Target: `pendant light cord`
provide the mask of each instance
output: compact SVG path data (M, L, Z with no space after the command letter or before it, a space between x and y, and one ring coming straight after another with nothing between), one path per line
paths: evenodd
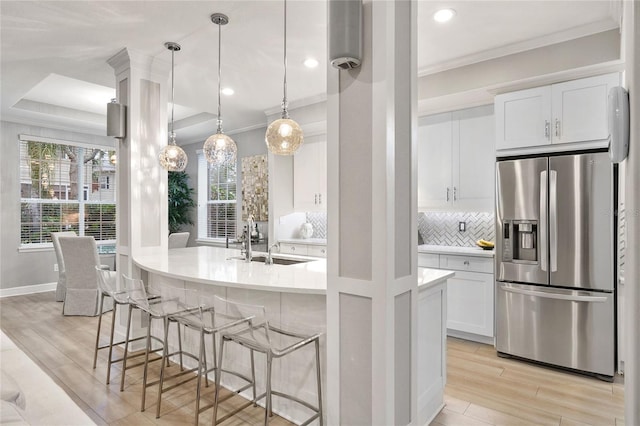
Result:
M283 109L282 118L287 119L289 118L288 112L287 91L287 2L288 1L284 0L284 71L283 94L283 98L282 107Z
M222 132L221 108L221 26L222 26L219 22L218 27L219 32L218 43L218 109L217 128L217 132L220 133Z
M172 88L171 95L172 102L171 119L171 135L173 135L174 131L174 110L175 104L174 97L175 93L174 88L174 61L175 49L171 49L172 55L171 88ZM170 137L170 141L174 139Z

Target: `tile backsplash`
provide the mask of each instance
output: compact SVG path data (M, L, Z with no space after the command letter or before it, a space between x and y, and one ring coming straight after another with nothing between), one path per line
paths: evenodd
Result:
M494 214L483 212L421 212L417 214L419 232L424 244L454 246L475 246L475 242L480 239L495 241ZM305 212L305 220L313 226L313 238L327 238L327 212ZM458 222L466 222L466 232L458 232Z
M327 239L327 212L306 212L306 221L312 225L313 229L313 233L312 237L314 238Z
M493 213L481 212L418 212L418 230L423 244L453 246L475 246L475 242L480 239L495 241L495 222ZM466 222L466 229L464 232L459 232L459 222Z

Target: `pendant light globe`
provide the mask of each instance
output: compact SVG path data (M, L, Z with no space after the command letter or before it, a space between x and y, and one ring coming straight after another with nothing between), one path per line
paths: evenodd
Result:
M233 163L236 161L237 151L237 147L232 138L226 135L220 130L217 133L207 138L204 145L203 149L206 160L210 163L217 164Z
M160 164L166 171L179 172L184 171L188 162L188 157L182 148L175 143L175 133L171 132L169 140L169 144L162 149L159 155Z
M276 155L293 155L304 142L303 132L299 124L290 118L288 112L287 89L287 51L286 47L287 31L287 2L284 0L284 69L283 90L282 113L282 118L273 121L268 127L265 136L265 142L269 150Z
M267 128L265 139L268 149L273 153L277 155L293 155L302 144L303 142L303 131L297 122L289 118L283 118L273 121Z
M171 99L172 103L171 116L171 124L168 143L161 151L159 155L159 160L162 167L167 171L180 172L185 170L188 160L187 156L183 149L176 144L176 133L173 131L174 125L174 56L175 52L181 50L181 46L177 43L173 42L168 42L164 44L166 48L172 52L171 83Z
M228 163L235 163L237 156L237 147L232 138L224 134L222 128L221 103L221 27L229 22L228 16L221 13L215 13L210 16L212 22L218 26L218 104L217 133L207 138L203 147L204 155L207 161L212 164L220 165Z

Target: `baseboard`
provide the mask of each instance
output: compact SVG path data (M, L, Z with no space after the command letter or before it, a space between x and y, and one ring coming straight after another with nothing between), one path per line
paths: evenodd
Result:
M38 293L47 292L56 290L57 282L52 283L38 284L36 285L22 286L3 289L0 289L0 298Z
M490 337L456 330L447 329L447 336L468 340L490 345L495 347L495 341L494 337Z

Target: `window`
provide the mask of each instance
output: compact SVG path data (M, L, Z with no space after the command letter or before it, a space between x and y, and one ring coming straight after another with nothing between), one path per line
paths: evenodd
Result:
M207 239L223 239L236 237L236 164L212 165L207 162L202 153L198 153L198 184L199 188L198 195L198 238Z
M116 170L109 160L114 151L107 151L100 147L92 147L43 138L20 135L20 183L21 205L21 246L51 243L51 232L64 231L75 231L79 235L92 236L101 241L107 240L114 241L116 237L115 202L115 189L113 184Z

